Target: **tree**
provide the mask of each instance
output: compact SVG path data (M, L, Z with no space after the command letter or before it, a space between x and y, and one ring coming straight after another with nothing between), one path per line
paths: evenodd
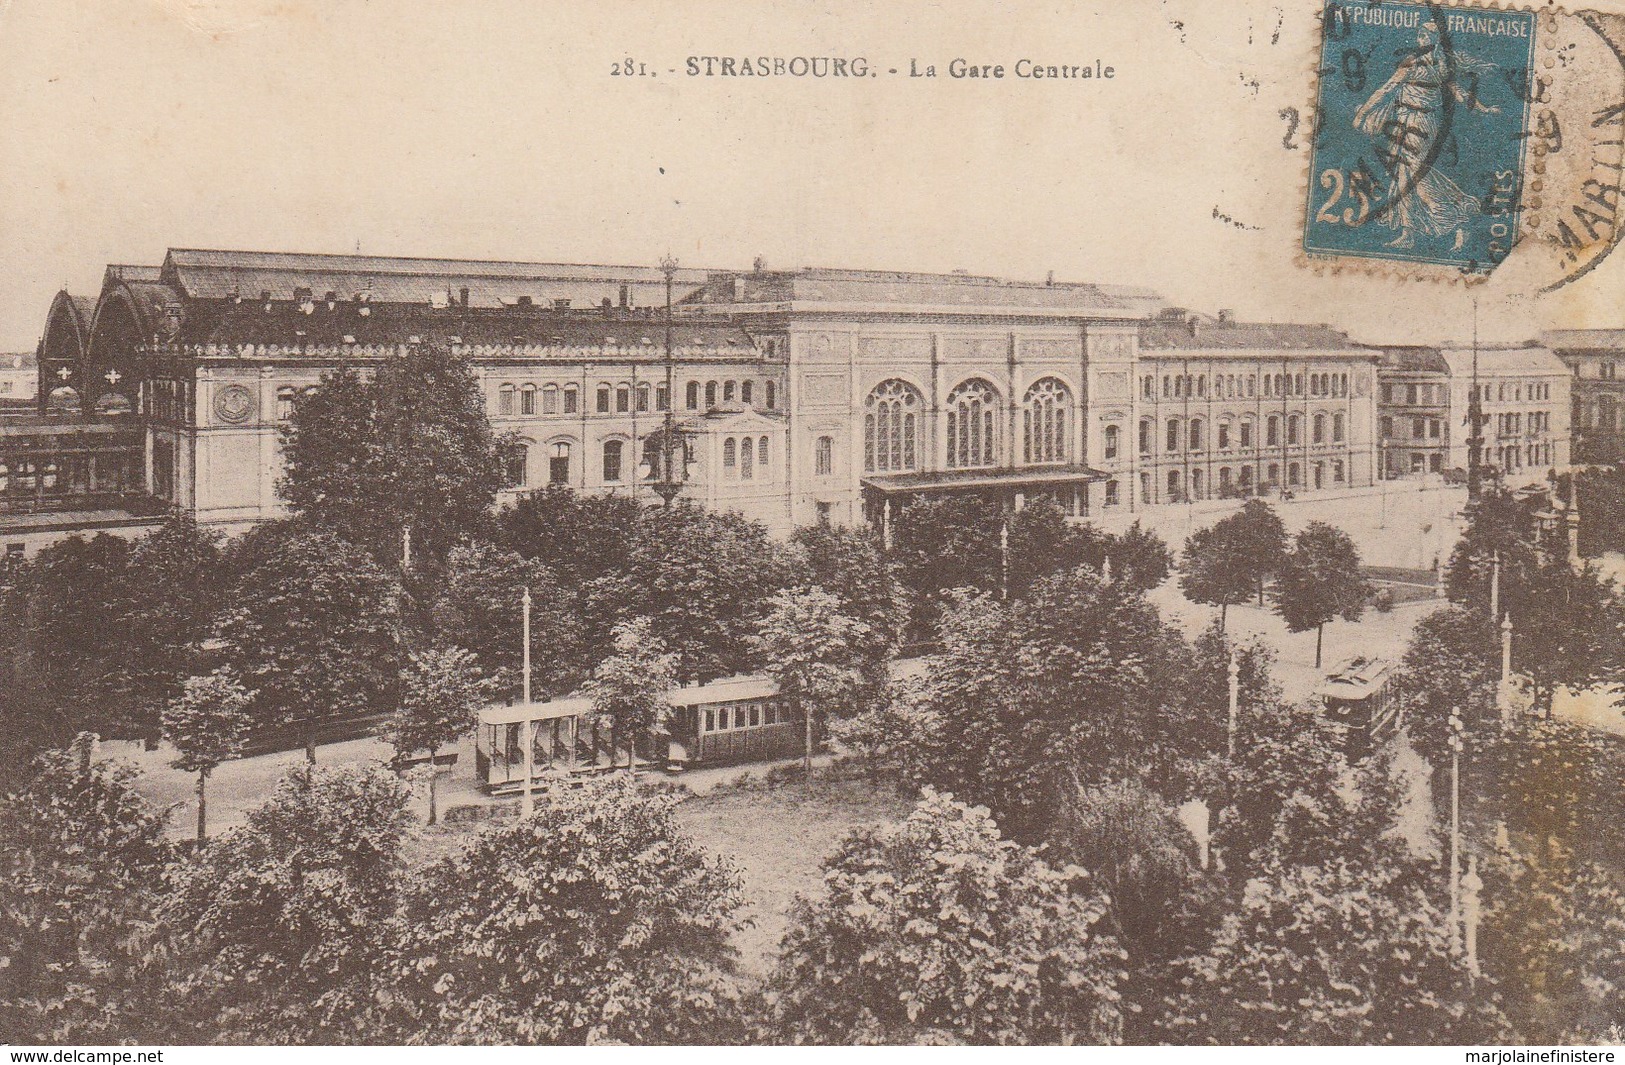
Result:
M767 601L767 611L750 643L765 672L777 682L779 694L805 719L804 771L810 778L812 754L822 723L852 702L864 686L865 670L859 648L869 641L871 631L866 624L843 613L839 599L820 588L781 592Z
M1625 603L1617 586L1600 578L1590 565L1576 572L1562 557L1543 565L1524 587L1522 615L1514 615L1514 666L1531 678L1536 707L1551 715L1557 686L1580 690L1599 683L1618 683L1625 679Z
M566 586L574 588L626 571L631 565L633 542L642 506L628 495L586 495L562 485L552 484L527 494L497 516L500 544L524 557L542 564Z
M298 404L282 434L286 471L278 490L295 514L369 549L381 564L400 559L403 531L410 528L415 550L430 558L441 558L454 542L479 530L503 480L499 449L487 419L478 376L469 362L436 343L418 343L380 365L373 380L365 381L347 367L325 376L316 393Z
M857 528L824 523L798 528L791 537L798 556L792 564L794 586L823 589L839 599L842 612L868 626L868 637L858 649L871 684L884 685L890 661L905 639L908 616L907 594L882 550L878 535L871 528Z
M1245 569L1255 588L1259 607L1265 605L1265 582L1282 570L1287 558L1287 537L1284 525L1272 507L1265 500L1255 498L1247 501L1236 516L1238 538L1245 547Z
M162 713L183 691L196 666L200 645L208 636L222 600L227 572L218 531L201 528L190 514L176 514L156 530L137 540L131 550L125 580L127 591L119 619L123 632L111 682L131 717L125 727L155 743L162 726Z
M351 1042L355 1017L373 996L372 979L393 924L403 870L401 848L409 826L405 786L382 766L321 769L306 765L280 781L272 797L249 814L246 824L221 835L178 871L164 913L165 922L178 933L184 969L173 991L195 1019L197 1030L185 1042Z
M1496 625L1484 612L1453 607L1427 615L1416 624L1395 681L1395 696L1402 701L1407 736L1415 750L1437 769L1449 763L1450 714L1458 714L1467 730L1474 733L1495 728L1499 721L1497 694L1500 672L1499 636Z
M397 675L397 586L365 552L327 532L286 528L275 542L255 546L259 561L235 580L217 627L222 661L255 692L250 708L259 724L304 725L307 760L315 762L315 720L331 714L380 712L394 704L393 691Z
M1112 579L1132 591L1143 593L1159 586L1171 572L1172 556L1165 542L1153 531L1143 528L1137 520L1123 534L1107 537L1105 551L1110 563Z
M438 749L469 733L476 726L479 710L491 700L492 681L481 676L473 653L457 647L435 647L411 654L402 680L402 701L385 729L385 737L394 749L397 763L422 750L429 754L428 824L437 822Z
M1041 578L1087 565L1097 570L1102 568L1109 539L1091 526L1070 524L1054 499L1040 496L1029 501L1009 517L1008 587L1011 597L1021 597Z
M94 736L82 733L68 750L45 751L36 759L30 779L0 800L0 1026L8 1041L26 1044L112 1042L146 1036L160 1004L153 993L151 927L172 852L165 838L165 814L151 809L130 783L133 773L93 760Z
M1102 926L1108 904L1081 868L1050 868L1032 851L1002 838L987 810L964 805L928 789L906 821L892 830L859 829L825 863L821 893L795 902L778 969L769 986L769 1025L776 1038L807 1043L905 1043L955 1041L978 1044L1117 1042L1122 1022L1117 987L1123 978L1124 953Z
M585 688L595 715L612 724L612 750L617 750L624 739L628 752L628 771L635 769L637 743L642 739L666 732L670 710L668 691L676 684L677 656L666 652L660 640L652 634L649 619L639 618L616 626L613 639L614 651L600 662Z
M1187 962L1183 989L1169 1006L1167 1039L1224 1044L1480 1044L1500 1042L1508 1033L1504 1018L1474 990L1464 964L1450 951L1447 914L1409 867L1403 863L1354 864L1334 859L1321 864L1271 867L1247 883L1237 910L1224 918L1209 950Z
M489 829L460 853L436 862L411 882L389 961L378 970L382 1040L391 1042L536 1044L730 1042L742 1036L738 990L731 978L734 953L728 943L741 902L739 877L724 861L706 855L680 830L674 816L675 796L647 792L625 776L585 781L579 788L551 790L538 798L538 816Z
M546 565L485 542L473 542L452 548L433 612L438 641L471 650L482 673L491 678L498 694L514 700L521 695L523 652L522 594L527 587L531 594L532 698L554 698L574 690L590 672L590 651L573 594L565 589Z
M995 593L1000 590L1002 565L1000 539L1004 517L999 505L974 495L917 498L893 510L891 522L891 557L899 579L911 599L911 627L917 639L930 633L940 610L940 594L947 589L972 588Z
M221 668L206 676L189 678L180 695L165 708L162 723L164 737L177 749L178 757L170 764L184 771L197 773L197 838L200 843L206 838L206 782L213 770L224 761L239 757L244 747L252 720L246 709L253 695L242 686L228 669Z
M791 572L787 549L770 539L764 526L731 513L707 511L691 503L681 502L671 507L649 508L640 513L629 570L593 582L584 592L589 640L606 642L615 624L637 617L650 618L651 632L679 657L679 673L685 679L705 680L747 671L752 665L746 639L755 630L768 598L785 585Z
M1361 575L1359 554L1346 534L1325 523L1311 522L1296 538L1275 590L1276 608L1292 632L1315 630L1317 634L1315 667L1321 667L1324 624L1340 616L1347 621L1355 621L1362 617L1371 588Z
M1530 508L1505 491L1491 491L1467 507L1468 524L1461 539L1457 541L1446 567L1447 596L1456 604L1488 613L1492 575L1499 561L1499 609L1520 619L1525 612L1527 591L1534 583L1540 567L1534 520Z
M1254 591L1255 577L1252 567L1253 548L1246 536L1245 518L1238 514L1190 534L1185 544L1180 586L1186 598L1193 602L1209 604L1220 607L1219 630L1224 632L1228 606L1244 603Z

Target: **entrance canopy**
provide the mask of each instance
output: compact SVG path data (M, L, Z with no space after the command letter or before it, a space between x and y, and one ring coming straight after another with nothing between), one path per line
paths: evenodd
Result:
M885 495L909 495L932 492L981 491L992 489L1052 489L1105 479L1107 474L1083 464L1052 464L1052 465L904 473L868 476L861 481L863 488Z

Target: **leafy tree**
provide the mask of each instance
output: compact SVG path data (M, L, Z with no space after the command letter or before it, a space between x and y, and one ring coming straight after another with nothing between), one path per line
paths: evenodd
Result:
M1248 539L1245 516L1237 515L1192 533L1185 543L1180 586L1186 598L1193 602L1209 604L1220 607L1220 632L1225 628L1228 606L1244 603L1254 591L1255 577L1250 564L1255 549Z
M611 777L540 795L536 817L490 829L455 856L439 860L411 882L389 962L380 968L380 1027L387 1041L533 1044L731 1042L742 1036L738 991L732 979L733 952L728 943L741 902L738 875L721 860L707 856L680 830L673 814L676 797L644 791L627 777Z
M481 708L491 700L492 682L481 676L474 655L458 647L436 647L411 654L402 679L402 701L385 729L385 737L394 749L397 763L420 751L429 752L429 798L428 824L437 823L437 759L440 748L473 731Z
M1543 565L1524 589L1523 614L1514 616L1514 667L1531 678L1535 705L1550 716L1557 687L1562 685L1578 691L1596 684L1625 682L1625 601L1616 585L1602 580L1590 566L1576 572L1561 558Z
M162 711L182 692L197 663L199 646L208 636L224 592L227 575L219 532L199 527L192 516L178 513L156 530L136 541L130 554L120 619L122 634L110 684L131 717L125 727L155 742L160 731Z
M164 736L177 749L178 757L170 764L184 771L197 773L197 838L201 843L206 837L206 782L211 773L224 761L239 757L245 745L252 719L246 709L253 695L226 669L221 668L205 676L189 678L180 695L165 708L162 724Z
M683 678L704 680L748 671L752 664L747 641L765 610L766 600L788 582L792 573L786 548L770 539L764 527L734 514L708 511L683 501L671 507L649 508L640 514L629 570L591 583L585 594L591 639L608 634L616 623L638 617L649 617L652 633L679 657L679 671Z
M1408 738L1415 750L1437 768L1449 763L1449 716L1457 712L1469 732L1494 729L1499 723L1497 696L1500 672L1499 636L1496 624L1481 611L1452 607L1423 617L1414 629L1395 681L1395 696L1402 702Z
M972 808L928 789L906 822L891 830L856 830L826 863L821 894L796 900L777 973L770 984L770 1030L781 1040L816 1043L908 1043L956 1041L976 1044L1117 1042L1122 1021L1117 986L1123 978L1124 954L1103 927L1107 903L1081 868L1051 869L1029 849L1003 839L985 809Z
M624 740L628 751L628 771L635 768L638 741L666 732L670 711L668 692L676 683L677 660L652 633L648 619L640 618L618 625L614 632L614 651L599 663L584 690L591 700L594 714L611 724L613 737L612 750L617 750Z
M883 554L878 536L871 528L856 528L823 523L798 528L791 538L798 555L792 566L798 575L792 582L807 587L821 588L839 599L842 612L868 626L868 637L858 649L871 682L884 683L891 658L904 642L908 615L907 596L892 566Z
M805 719L804 771L810 776L815 737L824 721L850 705L864 687L865 670L860 648L871 640L868 625L843 613L840 600L825 590L815 589L781 592L768 600L766 613L750 642L766 673L777 682L780 695Z
M1086 565L1098 570L1102 567L1109 538L1090 526L1070 524L1058 504L1052 499L1040 496L1030 501L1009 516L1009 592L1012 597L1022 597L1040 578Z
M500 544L528 559L541 563L568 587L577 588L596 580L623 572L631 566L633 542L642 505L625 495L590 495L552 484L526 495L497 516Z
M117 702L109 709L113 673L127 659L124 624L130 548L126 540L100 533L88 541L75 535L44 549L35 557L27 584L22 637L23 672L35 688L31 701L39 717L26 725L46 744L63 745L83 727L118 736L126 733L131 715Z
M402 872L401 847L409 826L405 786L383 766L330 769L302 766L281 781L272 797L248 815L247 823L218 837L179 871L163 917L179 935L184 968L173 991L197 1021L190 1042L348 1043L354 1038L354 1018L372 997L371 980L394 917Z
M1144 593L1162 584L1171 571L1173 558L1165 542L1153 531L1142 527L1137 520L1122 534L1108 537L1105 546L1106 555L1110 562L1112 579L1132 591Z
M1468 507L1468 525L1447 563L1446 578L1447 595L1453 603L1487 613L1493 572L1499 559L1499 609L1520 618L1526 611L1526 594L1536 581L1541 562L1535 548L1536 536L1535 523L1530 508L1505 491L1490 491Z
M1276 606L1291 632L1317 631L1315 668L1321 667L1324 624L1340 616L1351 622L1362 617L1371 588L1360 573L1359 553L1346 534L1326 523L1312 522L1297 537L1275 588Z
M1238 909L1224 918L1209 950L1189 961L1184 987L1169 1008L1168 1037L1175 1041L1229 1044L1475 1044L1499 1042L1507 1032L1504 1018L1474 990L1465 966L1450 952L1447 915L1407 864L1386 862L1375 865L1333 859L1322 863L1268 868L1246 884Z
M32 777L0 801L0 1028L8 1041L26 1044L106 1043L152 1035L146 1024L156 1023L161 1004L152 993L152 925L171 852L165 838L164 814L151 810L130 783L132 773L92 760L93 736L82 734L68 751L45 751L36 761Z
M523 651L522 593L528 587L532 600L531 645L533 698L553 698L574 690L590 672L589 650L581 619L572 596L544 564L482 541L455 546L449 554L439 596L433 611L439 641L471 650L481 671L492 680L498 693L512 699L521 695Z
M941 609L941 593L949 589L970 588L997 593L1001 586L1002 561L1000 540L1004 517L999 505L974 495L953 495L916 499L893 511L890 555L899 579L911 599L911 626L917 637L929 634Z
M1572 473L1559 476L1556 487L1559 497L1566 502L1573 498L1574 484L1578 479L1580 502L1579 550L1582 557L1594 558L1610 551L1625 551L1625 467L1617 465L1583 467Z
M438 559L458 540L479 530L503 480L499 450L487 419L478 378L470 363L438 344L411 344L403 355L383 362L369 382L347 367L325 376L318 391L298 404L282 436L287 470L278 490L295 514L368 548L384 564L400 557L403 530L411 529L415 551Z
M1247 501L1236 516L1238 538L1246 548L1245 569L1255 588L1259 607L1265 605L1265 581L1281 572L1287 560L1288 542L1284 524L1271 506L1263 500L1255 498Z
M275 543L255 546L260 561L237 577L217 626L222 662L256 692L250 707L258 723L304 725L307 760L315 762L315 720L331 714L379 712L393 705L393 688L397 672L397 586L362 550L322 531L285 530Z

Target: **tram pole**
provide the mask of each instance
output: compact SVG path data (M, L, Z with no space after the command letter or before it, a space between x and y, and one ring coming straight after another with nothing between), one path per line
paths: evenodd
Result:
M1236 745L1239 711L1239 681L1240 667L1238 657L1234 649L1230 656L1228 668L1228 708L1227 731L1227 753L1229 761L1233 764L1236 756Z
M1457 712L1453 710L1449 717L1450 735L1449 742L1452 754L1451 773L1451 821L1449 867L1450 926L1449 941L1452 952L1459 954L1462 948L1461 931L1462 906L1459 870L1460 854L1460 758L1463 746L1462 735L1462 722Z
M530 720L532 688L531 651L531 596L527 585L522 593L522 696L526 711L526 718L521 730L522 753L524 770L524 783L521 805L521 818L529 818L534 812L533 786L534 782L534 722Z

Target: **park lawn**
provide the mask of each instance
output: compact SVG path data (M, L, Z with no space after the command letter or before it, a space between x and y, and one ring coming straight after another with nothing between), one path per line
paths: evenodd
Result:
M782 937L788 927L788 912L795 895L816 893L822 881L821 864L854 829L899 823L913 805L894 790L858 779L832 779L815 776L811 784L796 779L774 783L755 781L743 788L720 788L685 801L677 810L678 820L702 848L733 861L741 876L746 903L741 915L752 922L733 937L743 969L758 976L770 972Z

